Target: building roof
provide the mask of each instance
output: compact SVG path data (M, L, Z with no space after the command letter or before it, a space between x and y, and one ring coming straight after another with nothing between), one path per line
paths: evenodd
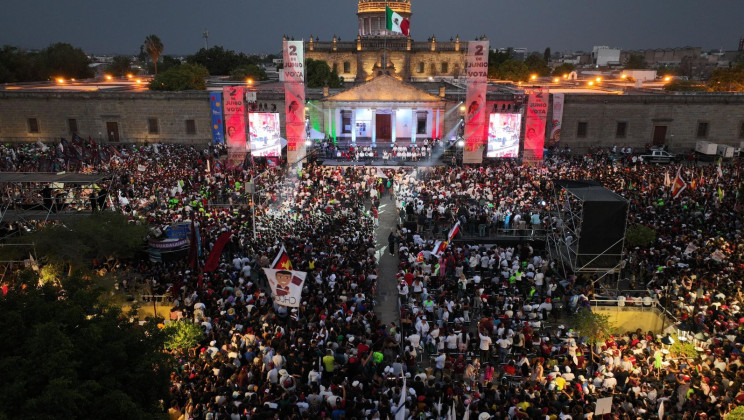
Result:
M356 86L332 96L326 98L327 101L348 102L440 102L445 99L428 93L388 75L382 75L373 79L366 83Z

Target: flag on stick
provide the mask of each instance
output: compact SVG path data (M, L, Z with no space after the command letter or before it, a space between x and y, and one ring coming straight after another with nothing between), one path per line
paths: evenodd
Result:
M681 166L678 170L674 180L672 184L672 189L671 191L673 199L675 199L687 188L687 183L683 179L681 175Z

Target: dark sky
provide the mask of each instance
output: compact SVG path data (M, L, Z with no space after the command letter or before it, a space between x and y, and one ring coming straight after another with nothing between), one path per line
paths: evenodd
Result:
M67 42L82 48L87 53L110 54L136 54L145 37L153 33L160 37L165 47L164 54L180 55L193 53L204 45L202 30L209 29L209 44L249 53L276 53L281 49L281 34L307 39L311 34L327 41L336 33L343 40L353 40L357 35L356 0L62 0L9 0L0 14L0 43L34 49L42 48L54 42ZM538 51L550 46L555 51L590 50L595 44L628 49L636 49L698 46L704 49L735 50L739 39L743 34L741 0L417 0L413 0L411 33L414 40L424 41L433 34L442 41L459 34L462 40L470 40L484 33L494 47L521 47Z

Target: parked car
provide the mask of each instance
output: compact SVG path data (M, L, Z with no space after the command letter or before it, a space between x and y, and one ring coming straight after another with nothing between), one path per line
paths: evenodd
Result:
M656 150L651 150L647 153L640 156L644 162L653 163L668 163L677 160L677 155L663 150L654 149Z

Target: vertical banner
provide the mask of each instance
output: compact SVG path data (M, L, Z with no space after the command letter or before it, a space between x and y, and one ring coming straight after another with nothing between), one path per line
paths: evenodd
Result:
M285 118L287 142L287 160L290 165L294 164L305 156L305 113L304 58L304 41L284 41L283 49L285 100Z
M483 147L486 143L487 119L488 112L486 100L489 46L489 41L469 41L465 68L467 76L467 84L465 124L465 148L463 154L463 163L481 163L483 159Z
M550 135L548 143L548 148L557 148L560 140L565 94L563 93L555 93L551 96L553 97L552 106L552 121Z
M228 168L233 168L241 165L245 158L246 150L245 115L244 88L239 86L229 86L224 88L224 111L226 126L226 140L228 151Z
M212 127L213 144L224 144L224 135L223 114L222 92L210 92L211 115Z
M543 160L543 154L548 104L547 102L549 95L548 89L542 88L536 88L525 91L528 97L525 134L523 162L526 164L537 164Z

